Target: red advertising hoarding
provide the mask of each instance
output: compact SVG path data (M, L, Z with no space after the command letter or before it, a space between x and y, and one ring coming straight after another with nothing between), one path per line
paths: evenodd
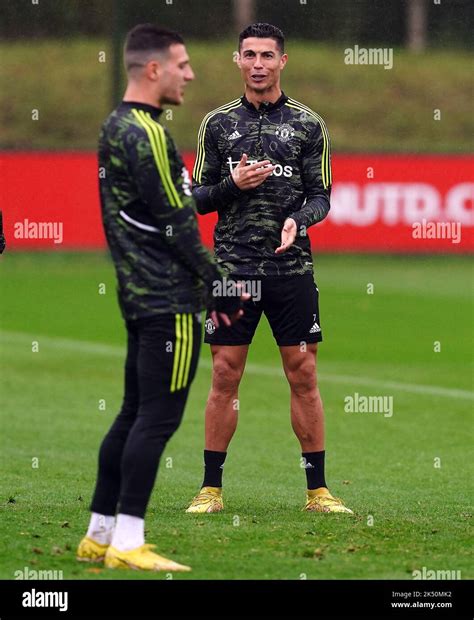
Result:
M316 252L351 251L374 252L472 252L474 219L474 156L388 155L337 155L333 157L333 185L330 214L325 221L309 229L313 248ZM23 153L0 153L1 203L8 249L99 249L105 246L98 199L98 177L96 157L94 153L49 153L39 152ZM203 239L207 245L212 245L212 232L217 217L213 214L198 218ZM185 154L186 165L191 171L194 161L194 154Z

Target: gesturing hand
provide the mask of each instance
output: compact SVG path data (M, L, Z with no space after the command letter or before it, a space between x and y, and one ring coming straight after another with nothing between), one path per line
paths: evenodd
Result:
M285 222L281 234L281 244L275 251L276 254L280 254L288 250L294 242L297 232L297 227L296 223L292 218L288 218Z
M248 156L244 153L238 165L232 170L232 178L239 189L243 190L247 190L255 188L262 184L268 177L272 173L275 168L268 159L248 165L247 164Z

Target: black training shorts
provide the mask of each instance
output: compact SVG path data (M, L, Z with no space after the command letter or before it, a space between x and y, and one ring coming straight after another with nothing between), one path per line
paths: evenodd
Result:
M244 283L244 290L252 295L251 299L244 303L244 316L230 327L226 327L221 323L218 330L208 314L205 325L205 342L209 344L222 345L243 345L250 344L263 312L267 318L278 346L289 346L322 341L318 302L319 292L311 274L297 276L269 276L258 278L249 277L233 278Z

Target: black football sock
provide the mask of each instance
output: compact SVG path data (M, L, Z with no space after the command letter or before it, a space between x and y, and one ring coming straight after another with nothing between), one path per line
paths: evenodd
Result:
M204 480L202 486L222 487L222 478L224 462L227 454L227 452L204 450L204 463L205 467Z
M301 453L304 459L306 476L307 478L307 489L309 490L327 486L325 479L325 450L317 452L309 452Z

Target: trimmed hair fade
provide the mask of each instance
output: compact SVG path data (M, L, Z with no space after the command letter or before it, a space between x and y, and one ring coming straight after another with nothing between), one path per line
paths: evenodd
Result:
M180 34L174 31L159 27L153 24L146 23L140 24L131 29L127 34L124 49L124 57L125 67L127 71L132 68L147 62L152 55L157 53L166 54L172 44L184 44L184 41Z
M239 36L239 51L244 39L252 37L261 38L270 38L276 41L279 52L282 54L284 53L285 39L283 32L277 27L268 23L255 23L250 25L241 32Z

